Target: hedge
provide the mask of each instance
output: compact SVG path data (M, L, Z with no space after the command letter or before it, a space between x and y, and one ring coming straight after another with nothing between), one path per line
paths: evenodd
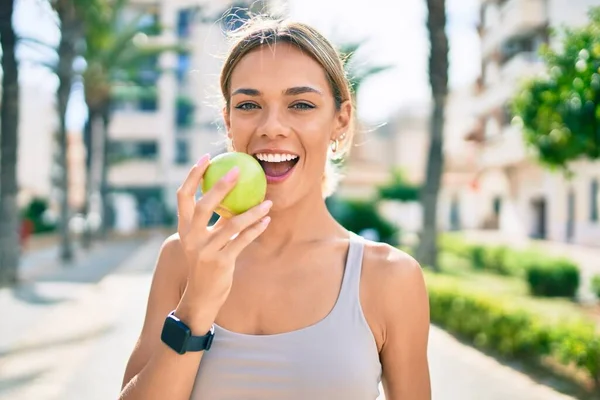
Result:
M574 365L586 371L599 389L600 387L600 337L593 324L584 322L564 322L559 325L554 325L547 322L533 312L523 308L506 298L501 298L481 293L472 293L453 284L428 275L427 281L430 303L431 321L449 331L468 340L478 347L491 349L498 352L504 356L516 359L538 361L545 356L549 356L565 366Z
M527 280L531 293L536 296L559 297L575 297L580 281L580 272L578 266L568 259L550 256L531 249L523 250L517 250L504 246L493 246L470 243L455 235L443 235L441 239L441 247L443 251L448 252L469 260L474 269L487 271L496 274L522 277Z

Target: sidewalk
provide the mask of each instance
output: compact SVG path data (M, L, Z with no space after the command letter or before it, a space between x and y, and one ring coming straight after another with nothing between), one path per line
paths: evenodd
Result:
M0 289L0 309L5 320L11 322L0 324L0 358L9 351L12 346L44 316L56 309L77 301L82 296L96 285L102 278L108 274L145 242L143 238L131 238L117 241L111 240L97 244L87 252L77 251L73 262L68 265L63 265L58 258L58 248L54 246L46 248L24 255L19 272L22 280L16 287Z
M495 245L508 245L517 248L537 248L543 253L551 255L567 257L577 263L580 268L581 274L581 283L579 296L583 303L595 302L596 298L592 292L591 287L591 279L596 274L600 274L600 247L596 248L560 242L554 242L532 239L519 239L494 231L463 231L459 232L469 241Z
M26 329L11 329L13 336L18 336L18 341L0 353L0 400L24 399L49 400L104 400L117 398L119 392L125 365L141 329L154 265L163 237L157 236L139 246L119 263L118 267L96 284L88 286L69 301L60 303L53 308L39 313L35 324ZM439 328L432 326L430 334L429 357L433 398L439 400L574 400L536 382L527 376L459 342ZM114 253L112 249L104 253Z

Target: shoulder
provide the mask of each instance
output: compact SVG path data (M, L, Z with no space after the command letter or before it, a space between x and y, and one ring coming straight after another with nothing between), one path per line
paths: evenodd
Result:
M388 290L407 288L424 283L422 268L416 259L407 253L387 244L369 241L365 241L365 247L363 261L363 266L365 273L369 275L371 279L377 281L382 284L381 289Z
M397 326L414 326L414 324L429 323L429 303L422 269L417 260L405 252L386 244L366 241L363 260L363 285L372 320L376 323L380 331L381 342L385 343L389 333Z

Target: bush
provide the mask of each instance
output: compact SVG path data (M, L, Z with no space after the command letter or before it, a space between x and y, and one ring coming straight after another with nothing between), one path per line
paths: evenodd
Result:
M536 296L557 297L575 297L580 281L580 276L579 267L569 260L558 258L541 257L535 260L529 260L530 264L525 266L526 273L526 277L531 293Z
M377 203L372 201L350 200L335 200L330 198L327 202L329 210L338 222L347 229L357 234L366 229L372 229L377 232L381 241L395 244L395 235L397 232L396 228L382 217L377 209Z
M478 347L494 350L505 356L530 361L540 361L541 357L549 356L565 366L574 365L586 371L598 386L600 375L600 336L593 325L580 322L572 322L561 325L551 325L545 322L532 311L527 310L505 298L499 298L485 294L469 292L434 276L428 276L427 282L430 304L430 312L431 320L445 329L469 341Z
M594 275L591 282L592 290L596 295L599 299L600 297L600 275Z
M56 229L56 224L46 221L44 217L48 209L48 201L42 198L33 198L30 202L21 212L21 218L25 220L29 220L33 225L33 233L40 233L51 232Z
M443 250L469 260L474 269L486 271L502 275L525 277L529 285L531 293L538 296L557 297L575 297L580 281L580 274L577 265L567 259L548 256L533 249L521 250L515 250L505 246L490 246L469 243L457 235L445 234L440 241ZM596 293L600 296L600 278L599 276Z

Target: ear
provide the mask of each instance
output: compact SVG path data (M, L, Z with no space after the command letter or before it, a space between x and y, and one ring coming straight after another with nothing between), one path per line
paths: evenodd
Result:
M335 126L333 130L331 140L339 139L340 136L346 132L347 132L350 127L353 115L353 109L351 100L347 100L341 104L340 109L336 114Z
M225 126L227 135L231 140L231 135L230 130L231 124L229 111L228 110L226 105L222 110L222 113Z

